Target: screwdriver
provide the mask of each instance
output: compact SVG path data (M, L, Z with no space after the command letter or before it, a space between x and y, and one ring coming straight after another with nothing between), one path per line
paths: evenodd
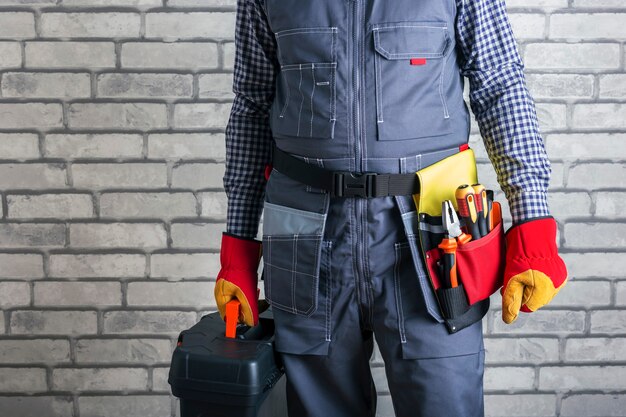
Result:
M502 220L501 206L499 202L498 203L497 201L492 203L492 211L491 215L492 221L492 227L496 227Z
M478 224L478 217L476 207L474 192L473 188L467 184L463 184L456 189L455 196L456 198L460 216L464 219L467 231L471 235L472 239L479 239L481 236Z
M493 202L491 198L489 198L488 201L488 229L489 231L493 230L494 225L493 222L493 211L492 206L493 208Z
M478 219L478 223L481 236L484 236L488 234L487 218L489 207L488 209L487 193L485 188L481 183L471 184L474 192L476 206Z

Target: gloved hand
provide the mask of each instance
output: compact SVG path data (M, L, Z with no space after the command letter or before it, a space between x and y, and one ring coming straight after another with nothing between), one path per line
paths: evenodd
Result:
M552 216L548 216L527 220L513 225L505 234L506 244L506 259L502 292L502 318L505 323L512 323L517 317L520 310L524 312L532 312L549 303L564 285L567 279L567 270L564 262L557 252L556 239L556 222Z
M215 298L220 315L224 320L227 303L236 298L241 304L239 321L251 326L256 326L258 322L258 276L257 271L261 256L262 248L262 243L258 240L243 238L223 231L220 254L221 268L217 276L214 293Z

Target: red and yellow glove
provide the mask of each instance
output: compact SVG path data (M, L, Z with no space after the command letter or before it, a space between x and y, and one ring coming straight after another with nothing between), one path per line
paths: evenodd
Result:
M224 320L227 303L236 298L241 304L239 321L251 326L256 326L258 322L258 276L257 271L260 261L262 249L262 245L260 241L253 239L246 239L223 231L220 254L221 269L217 276L214 293L215 298L220 315Z
M524 312L532 312L549 303L564 285L567 280L567 270L564 262L557 252L556 237L556 222L552 216L548 216L527 220L513 225L505 234L506 244L506 259L502 292L502 318L505 323L512 323L517 317L520 310Z

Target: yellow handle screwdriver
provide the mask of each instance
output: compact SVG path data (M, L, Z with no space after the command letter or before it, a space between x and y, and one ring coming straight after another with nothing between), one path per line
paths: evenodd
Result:
M463 184L457 188L455 195L460 217L464 218L466 230L471 236L473 240L481 238L480 230L478 224L478 217L475 200L474 189L467 184Z

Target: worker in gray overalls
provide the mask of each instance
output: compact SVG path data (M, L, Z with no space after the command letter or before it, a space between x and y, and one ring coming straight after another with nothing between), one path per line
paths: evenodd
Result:
M375 416L376 393L369 366L375 338L383 360L394 409L397 416L482 416L484 354L481 319L484 311L458 331L449 332L439 311L416 240L418 223L406 220L417 211L413 200L415 172L467 148L470 126L469 110L463 98L464 76L470 79L470 104L510 208L514 225L507 233L507 263L503 291L503 320L511 323L520 311L533 311L550 301L566 280L566 269L556 251L556 227L545 200L551 169L539 131L534 106L524 81L523 67L502 0L238 0L235 44L234 101L226 131L226 170L223 181L228 198L227 231L222 234L221 262L214 293L221 314L227 301L237 297L242 304L241 322L257 324L257 269L262 259L265 296L272 306L276 326L275 347L283 359L288 380L288 405L291 416ZM519 254L532 252L547 262L539 264ZM255 239L263 212L262 242Z

